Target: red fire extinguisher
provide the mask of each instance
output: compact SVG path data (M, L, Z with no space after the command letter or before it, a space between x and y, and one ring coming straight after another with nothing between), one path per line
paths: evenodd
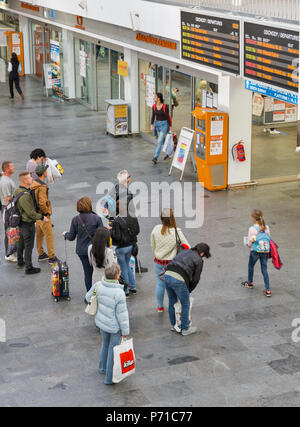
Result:
M238 162L244 162L246 159L244 144L242 140L239 141L239 142L232 147L232 151L233 159Z

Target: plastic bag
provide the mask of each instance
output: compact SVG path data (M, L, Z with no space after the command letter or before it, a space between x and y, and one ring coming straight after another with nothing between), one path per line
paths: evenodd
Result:
M48 181L49 183L53 183L55 179L61 178L64 172L62 167L61 166L57 161L58 160L53 160L49 158L48 158L46 162L46 165L48 165L47 174Z
M114 347L114 356L113 377L112 381L115 383L118 383L134 373L135 371L135 356L133 346L133 338L127 340L122 338L120 345Z
M169 132L166 136L163 148L163 152L170 156L173 154L174 147L173 134Z
M181 332L181 327L180 329L181 321L181 309L182 307L180 302L178 299L177 303L174 304L175 313L176 323L174 327L177 332ZM192 325L192 321L191 314L192 306L194 301L194 297L190 297L190 307L189 314L190 326Z

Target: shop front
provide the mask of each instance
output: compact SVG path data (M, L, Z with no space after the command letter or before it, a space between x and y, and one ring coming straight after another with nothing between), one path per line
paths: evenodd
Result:
M9 14L0 10L0 58L7 62L10 60L12 51L11 46L11 40L8 34L14 32L19 32L19 19L17 15Z

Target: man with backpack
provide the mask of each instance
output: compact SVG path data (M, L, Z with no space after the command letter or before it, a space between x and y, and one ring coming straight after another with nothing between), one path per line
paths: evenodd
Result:
M40 268L33 267L32 262L32 253L34 245L35 231L35 222L39 220L46 223L49 221L47 217L37 212L35 208L33 196L30 190L30 187L32 183L32 177L28 171L24 171L19 174L20 185L14 194L14 198L19 197L16 203L17 208L20 218L19 228L20 230L20 239L17 252L18 260L18 266L22 268L25 264L25 274L35 274L40 272Z

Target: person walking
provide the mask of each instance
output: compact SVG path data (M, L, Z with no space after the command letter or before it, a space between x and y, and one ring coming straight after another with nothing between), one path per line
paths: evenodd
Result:
M80 259L83 267L86 290L89 291L92 285L93 267L90 263L88 255L88 249L98 228L103 226L101 218L93 212L91 199L88 197L83 197L77 201L77 210L80 214L73 218L69 232L65 231L62 234L66 240L73 241L76 239L76 252Z
M157 164L157 161L164 144L166 136L169 131L173 132L172 125L172 120L169 113L169 107L164 102L163 95L157 92L154 98L155 103L153 106L151 124L151 131L154 132L154 136L157 137L157 148L154 156L152 160L154 164Z
M45 165L47 158L44 150L37 148L32 151L30 155L30 160L27 162L26 169L31 175L33 179L33 180L37 180L39 178L36 173L36 167L40 164L41 164Z
M117 216L112 223L111 232L112 242L113 246L116 246L116 251L118 262L121 268L122 276L125 282L129 285L129 289L126 290L126 295L129 296L129 291L134 294L136 293L136 284L134 274L129 265L133 249L137 241L137 236L140 231L138 220L134 215L129 213L126 205L119 199L116 204L116 208Z
M92 244L88 248L88 255L90 263L94 270L99 273L99 280L101 280L104 274L104 269L112 264L117 262L117 258L114 251L111 247L110 242L110 233L108 229L103 227L99 227L93 237Z
M3 215L4 210L7 205L12 197L16 189L16 184L11 178L15 171L14 164L10 161L4 161L2 164L2 174L0 178L0 192L1 210ZM4 232L5 236L4 240L5 250L5 260L12 262L17 262L17 257L15 253L8 256L7 254L8 248L8 241L5 227L4 223Z
M254 287L253 281L255 264L260 260L261 270L264 280L265 288L264 293L266 297L271 297L271 294L269 278L267 267L267 263L269 255L270 249L270 230L269 226L265 224L262 211L256 209L252 211L251 217L253 221L254 225L249 228L248 235L248 245L250 249L250 253L248 265L248 281L242 282L241 285L246 288L253 289Z
M92 297L96 292L98 303L98 309L95 318L96 325L100 330L102 340L99 363L99 372L106 375L104 383L107 385L112 384L114 359L114 355L113 350L115 346L120 344L122 336L125 339L129 334L129 318L123 286L118 283L121 273L120 266L114 263L112 265L105 268L105 275L100 282L95 283L85 297L89 303Z
M190 309L190 294L196 287L200 280L203 267L203 258L207 258L211 257L209 245L203 243L196 244L196 246L189 250L183 250L170 262L166 268L164 278L169 301L169 317L171 324L171 330L175 331L176 320L174 304L179 300L182 306L181 313L181 325L179 325L182 335L189 335L196 332L197 328L190 325L189 313Z
M28 171L24 171L19 174L20 186L14 193L14 197L18 196L21 193L23 193L17 201L17 207L20 213L21 218L21 222L19 226L20 230L20 239L17 252L18 260L18 266L21 267L25 265L25 274L35 274L40 272L40 268L33 267L32 262L32 253L34 245L35 231L35 222L39 220L46 223L49 221L47 217L40 213L36 212L32 195L30 188L32 184L32 177Z
M23 100L24 100L24 95L20 87L19 68L19 61L16 53L14 52L13 51L9 64L8 68L9 74L9 84L11 99L14 99L14 94L13 85L15 82L15 87L17 91Z
M51 219L52 211L51 204L49 198L49 188L45 182L47 175L47 165L40 164L36 167L35 172L38 177L32 184L30 188L34 192L37 209L38 212L42 214L48 218L48 222L38 221L36 223L36 240L37 250L39 255L38 260L40 261L44 261L48 260L49 264L52 264L58 260L55 255L54 246L54 236L52 224ZM43 242L45 236L47 246L48 254L44 252Z
M160 276L166 267L177 254L177 243L180 239L180 243L185 245L188 249L190 246L180 228L177 228L176 220L172 209L164 208L161 214L161 224L155 226L151 234L151 246L154 257L154 268L157 280L156 289L157 311L161 314L164 310L165 283Z

